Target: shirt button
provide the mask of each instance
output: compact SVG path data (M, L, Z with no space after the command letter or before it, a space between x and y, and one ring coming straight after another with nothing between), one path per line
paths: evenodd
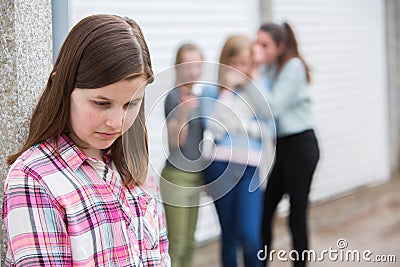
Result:
M124 209L126 213L130 213L130 208L127 206L125 206Z

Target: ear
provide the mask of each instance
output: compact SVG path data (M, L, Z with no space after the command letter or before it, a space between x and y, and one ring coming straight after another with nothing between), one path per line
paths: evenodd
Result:
M284 42L280 42L279 46L278 44L278 49L279 55L285 54L284 53L286 49L286 44Z

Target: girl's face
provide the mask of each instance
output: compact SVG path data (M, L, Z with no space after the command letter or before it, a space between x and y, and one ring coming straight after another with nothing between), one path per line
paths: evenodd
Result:
M272 37L268 32L264 31L258 31L257 36L256 44L258 45L259 49L263 56L261 57L264 62L263 63L267 65L271 65L275 63L281 53L281 49L280 48L275 42Z
M181 59L181 63L187 63L194 62L190 64L178 65L176 68L176 74L178 78L179 83L186 84L191 84L199 80L201 76L202 72L202 65L201 61L203 60L201 55L199 51L195 50L189 50L183 53L182 54Z
M121 136L125 131L131 127L137 116L144 96L144 91L146 78L144 75L133 78L124 79L106 86L94 89L85 89L75 88L71 94L70 99L70 122L73 132L70 137L78 146L83 147L83 151L89 156L100 160L103 154L103 150L109 148L117 138Z
M248 50L244 50L242 51L238 54L229 58L227 66L228 65L233 68L243 73L248 76L250 76L252 69L252 64L251 51L250 49Z

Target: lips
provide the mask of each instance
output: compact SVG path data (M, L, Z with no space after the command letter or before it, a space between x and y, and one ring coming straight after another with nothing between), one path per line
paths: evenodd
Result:
M97 132L98 135L105 139L113 139L119 136L120 133L119 132L111 133L101 132Z

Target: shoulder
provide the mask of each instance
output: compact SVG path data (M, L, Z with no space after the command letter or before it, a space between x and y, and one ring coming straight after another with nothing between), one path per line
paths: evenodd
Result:
M176 107L179 105L180 101L180 92L179 88L172 88L168 93L164 101L164 114L166 118L171 118L175 116L175 112L173 112ZM172 111L173 113L171 114Z
M207 98L217 98L218 96L218 90L219 90L217 85L212 84L208 84L203 87L202 90L201 96Z
M303 62L300 60L301 59L296 57L289 60L283 65L282 70L282 71L286 70L295 71L305 71L305 67Z
M164 102L165 108L170 109L172 109L179 104L180 100L180 92L179 88L174 88L170 90L167 95Z
M83 158L79 156L72 146L61 137L58 140L58 148L57 150L56 139L51 139L34 145L22 154L11 166L8 174L7 179L26 177L30 177L38 181L42 180L46 177L52 177L64 171L66 168L76 166L83 162Z
M279 72L277 76L277 80L285 81L288 82L290 81L296 83L300 82L302 83L306 83L306 70L303 62L298 58L292 58L285 63L282 68Z
M33 146L22 154L11 166L10 168L4 184L4 190L5 194L13 195L13 197L22 196L27 193L27 188L34 189L37 195L39 195L39 192L44 192L43 181L43 177L48 176L55 172L55 167L52 171L49 167L51 165L50 161L43 152L42 144L38 144Z
M166 99L179 99L180 95L180 89L178 88L174 88L170 90L169 90L167 94Z
M9 177L13 172L17 172L21 173L21 172L29 174L34 172L34 176L38 175L43 167L48 165L50 161L45 152L45 146L42 142L38 144L34 145L20 155L14 163L10 166Z

